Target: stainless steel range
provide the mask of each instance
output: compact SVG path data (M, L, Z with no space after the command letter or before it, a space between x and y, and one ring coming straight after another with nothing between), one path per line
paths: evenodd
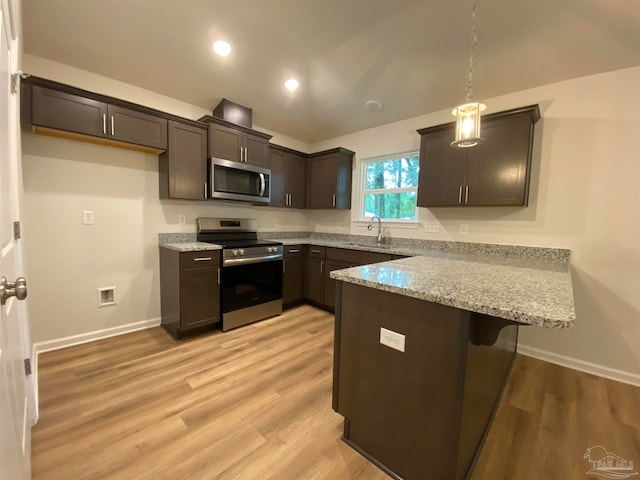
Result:
M282 313L282 286L283 252L282 243L257 239L257 221L253 219L235 219L202 217L197 219L197 241L217 244L223 246L222 257L221 282L222 330L225 331Z

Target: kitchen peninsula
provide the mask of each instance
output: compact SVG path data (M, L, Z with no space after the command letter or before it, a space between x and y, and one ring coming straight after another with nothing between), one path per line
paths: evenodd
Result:
M468 479L489 427L516 352L518 326L529 325L557 329L571 327L575 320L568 251L506 247L502 254L484 253L481 244L466 251L431 250L420 256L331 272L331 277L336 280L333 408L344 417L344 440L396 479L415 480L426 478Z

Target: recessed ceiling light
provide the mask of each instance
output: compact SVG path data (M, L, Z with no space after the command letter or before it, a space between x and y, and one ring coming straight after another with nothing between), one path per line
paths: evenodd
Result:
M379 101L375 100L368 100L365 104L365 106L368 110L376 112L380 111L382 109L382 105Z
M213 48L214 52L219 55L223 57L225 57L229 55L231 51L231 45L227 42L223 40L219 40L215 42L214 41Z
M295 79L291 78L286 81L285 81L284 85L287 90L291 92L295 91L299 86L299 82Z

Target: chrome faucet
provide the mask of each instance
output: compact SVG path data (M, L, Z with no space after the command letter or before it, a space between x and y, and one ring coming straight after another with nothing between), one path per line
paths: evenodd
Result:
M376 218L378 221L378 228L377 239L376 244L379 245L383 243L383 238L381 226L381 221L380 217L376 216L372 216L369 223L367 227L367 228L370 232L372 230L373 222Z

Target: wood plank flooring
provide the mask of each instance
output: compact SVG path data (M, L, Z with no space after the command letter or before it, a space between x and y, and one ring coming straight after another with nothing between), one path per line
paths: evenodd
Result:
M216 333L176 343L159 327L43 354L39 358L40 419L31 436L33 480L137 479L240 480L345 480L358 479L381 480L390 478L341 441L342 418L331 409L333 315L306 305L286 311L285 315L222 334ZM586 479L590 464L582 458L586 448L600 444L619 455L640 465L640 389L524 357L518 357L486 444L471 480L522 479Z

